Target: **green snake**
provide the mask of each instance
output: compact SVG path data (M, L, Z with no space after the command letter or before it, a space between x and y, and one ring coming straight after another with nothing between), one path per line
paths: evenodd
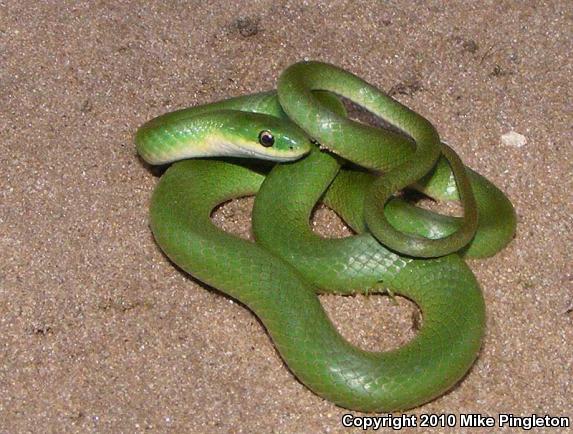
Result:
M158 182L151 201L150 224L157 243L174 263L200 280L243 302L260 318L285 363L297 378L314 392L342 407L369 412L402 410L418 406L444 393L465 375L478 354L484 332L485 306L479 285L462 258L493 256L512 239L516 222L513 207L503 193L483 177L462 165L455 153L441 141L432 124L356 76L332 65L316 62L301 62L286 69L279 78L278 91L244 96L169 113L149 121L137 131L135 139L139 154L150 164L164 164L183 159L171 165ZM330 292L341 294L384 292L399 294L415 301L423 314L423 323L414 339L396 350L381 352L363 351L342 338L323 309L316 294ZM229 199L256 194L252 221L256 244L217 229L210 217L214 208ZM328 204L357 234L342 239L324 239L315 234L308 223L313 209L319 200ZM440 200L460 200L465 208L463 218L444 216L420 208L393 193L408 186ZM402 133L361 124L349 119L337 93L374 113ZM274 165L254 165L243 157L280 162Z

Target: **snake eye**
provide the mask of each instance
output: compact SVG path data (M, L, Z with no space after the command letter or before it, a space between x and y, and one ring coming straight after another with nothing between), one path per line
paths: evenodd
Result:
M259 133L259 141L262 146L267 147L271 147L274 143L274 138L272 134L268 131L264 130Z

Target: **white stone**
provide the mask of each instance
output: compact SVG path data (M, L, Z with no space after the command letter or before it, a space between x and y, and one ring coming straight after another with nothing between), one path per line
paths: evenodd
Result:
M505 134L501 136L501 141L504 145L513 146L519 148L523 147L527 142L527 140L525 136L514 131Z

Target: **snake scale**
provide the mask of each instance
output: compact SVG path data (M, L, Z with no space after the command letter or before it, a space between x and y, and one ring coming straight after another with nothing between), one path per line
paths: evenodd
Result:
M151 198L150 223L157 244L174 263L194 277L241 301L259 317L291 372L313 392L345 408L369 412L403 410L416 407L444 393L460 380L472 365L480 349L485 327L485 307L480 287L462 257L488 257L499 251L512 239L516 224L514 209L504 194L485 178L463 165L456 153L441 141L432 123L353 74L324 62L302 62L289 66L279 77L277 91L248 95L168 113L147 122L137 130L135 140L140 156L150 164L173 163L162 176ZM340 294L370 293L387 291L412 299L422 311L423 323L414 339L396 350L370 353L349 343L339 334L322 307L317 294L330 292ZM256 194L251 223L256 243L245 241L214 226L210 217L214 208L227 200ZM314 234L309 223L313 209L320 200L335 210L356 234L341 239L326 239ZM463 218L442 215L420 208L396 193L408 187L437 200L458 201L464 206ZM382 129L348 118L341 96L375 114L390 126ZM272 161L271 165L255 165L249 159Z

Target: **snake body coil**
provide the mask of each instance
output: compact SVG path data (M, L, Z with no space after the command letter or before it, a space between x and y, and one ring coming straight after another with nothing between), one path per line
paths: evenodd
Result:
M442 143L431 123L350 73L320 62L304 62L288 68L279 79L278 96L272 92L241 97L163 115L145 124L136 134L137 151L150 163L163 163L187 157L222 156L248 157L297 162L275 165L268 174L236 162L207 159L186 160L173 164L159 181L151 202L151 227L156 241L172 261L198 279L240 300L260 318L289 369L311 390L342 407L365 411L394 411L418 406L445 392L466 373L478 353L484 332L485 310L480 288L461 256L490 256L509 243L516 225L513 208L501 191L475 172L465 168L453 151ZM423 324L414 339L397 350L376 353L362 350L342 339L316 297L321 291L347 294L381 292L388 290L414 300L422 311ZM256 194L253 217L254 244L226 233L213 225L209 217L216 206L232 198ZM310 213L321 198L358 233L342 239L323 239L314 234L309 225ZM398 189L410 186L442 200L462 199L464 218L441 216L390 196ZM342 95L371 110L409 135L416 145L402 135L349 121L341 102L330 91ZM342 166L346 160L367 168L370 172ZM318 141L322 150L311 144Z

